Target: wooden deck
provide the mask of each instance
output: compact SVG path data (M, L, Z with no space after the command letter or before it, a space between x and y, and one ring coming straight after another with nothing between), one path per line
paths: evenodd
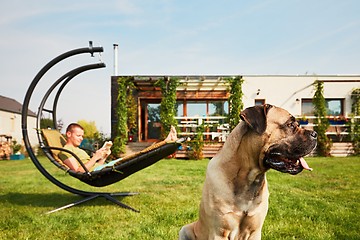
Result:
M353 146L351 142L334 142L331 149L331 156L338 157L344 157L352 155L354 153ZM204 158L211 158L215 156L218 151L222 148L223 144L223 143L219 142L221 143L215 142L217 143L205 144L204 148L203 153ZM153 144L152 142L129 142L127 146L126 147L126 155L134 153L140 151L145 148ZM175 157L180 159L184 159L189 158L188 153L185 149L179 149L176 153ZM313 152L313 153L308 156L316 156L316 153Z
M345 157L353 154L354 152L353 146L351 142L334 142L331 149L330 154L335 157Z
M204 146L203 153L203 157L206 158L211 158L215 156L218 151L222 148L223 144L224 143L213 143L209 144L205 144ZM184 150L178 150L176 153L176 158L180 158L184 159L189 158L188 153L188 151Z

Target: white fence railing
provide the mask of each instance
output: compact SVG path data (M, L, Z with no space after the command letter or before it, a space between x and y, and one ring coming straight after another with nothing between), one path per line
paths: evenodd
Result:
M339 141L341 141L344 135L348 135L350 132L350 124L349 124L352 120L352 118L348 118L336 116L329 116L325 117L329 120L330 125L326 133L328 135L335 135L340 137ZM317 125L313 121L318 117L314 116L304 116L300 117L296 117L299 122L301 127L309 129L313 129L312 128ZM354 119L360 119L360 116L355 116Z
M205 126L205 130L203 134L205 139L209 141L213 141L224 142L230 132L229 125L227 121L227 117L223 116L194 116L192 117L174 117L178 122L178 126L180 130L179 136L190 136L190 137L195 135L199 126L203 125ZM330 122L330 126L326 134L329 135L334 135L342 137L349 134L349 126L348 122L351 121L351 118L342 118L335 116L327 116ZM314 122L315 116L299 116L295 118L300 122L300 126L304 128L311 129L315 126ZM360 115L353 118L356 119L360 119ZM308 120L303 122L302 120Z
M223 116L197 116L193 117L174 117L178 122L178 126L180 130L179 136L190 136L190 137L195 135L199 126L204 125L205 129L203 133L205 140L212 141L224 142L226 139L230 131L229 126L227 122L227 117Z

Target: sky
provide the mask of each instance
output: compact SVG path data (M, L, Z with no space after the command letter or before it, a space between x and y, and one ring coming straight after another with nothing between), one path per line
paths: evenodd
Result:
M105 134L110 134L110 100L110 79L114 72L114 58L113 43L119 44L119 75L260 75L287 74L296 75L311 74L360 75L360 1L356 0L217 0L110 0L103 1L81 0L74 1L34 0L21 1L17 0L7 1L1 0L0 31L0 95L12 98L22 103L31 81L44 65L57 56L72 49L87 47L89 41L93 41L94 46L104 46L104 53L91 58L88 54L69 58L48 72L34 93L30 103L31 110L36 112L39 98L53 82L70 70L82 65L102 61L108 66L104 69L89 71L78 76L66 86L59 101L58 116L66 125L79 120L94 121L98 129Z

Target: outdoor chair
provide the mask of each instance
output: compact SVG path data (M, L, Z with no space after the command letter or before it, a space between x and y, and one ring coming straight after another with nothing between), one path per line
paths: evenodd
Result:
M180 140L170 142L162 141L154 144L140 151L124 157L119 161L118 161L112 166L105 167L98 171L89 171L78 157L74 153L63 148L66 142L65 138L63 136L59 131L50 129L42 129L41 131L46 142L41 147L42 149L54 164L72 176L89 185L97 187L103 187L119 181L142 169L147 167L168 156L175 152L180 145L183 139L178 139ZM70 153L78 162L86 172L77 172L72 170L66 165L62 161L57 155L62 151Z
M97 187L101 187L109 185L119 181L145 168L174 153L182 143L183 139L173 142L167 142L163 141L155 144L137 153L126 156L116 163L111 167L106 167L98 171L89 171L75 154L63 148L66 141L59 131L50 129L41 129L40 125L41 119L45 114L50 114L53 122L54 129L58 129L58 124L56 112L59 98L64 88L73 78L81 73L91 70L105 67L105 63L98 63L81 66L68 72L55 81L44 94L39 104L36 120L36 131L38 142L37 144L51 162L71 176L91 186ZM83 190L65 183L52 174L48 169L48 164L42 164L35 153L36 151L29 138L28 128L29 112L29 105L35 90L41 89L38 85L43 76L54 66L63 60L76 55L88 53L93 57L94 53L99 53L103 52L103 47L93 47L91 41L89 47L76 49L64 53L55 58L47 64L40 70L31 83L26 93L22 108L22 130L24 143L29 156L39 171L51 182L64 190L84 197L83 199L48 212L51 213L77 205L99 197L103 197L124 208L138 212L139 211L117 200L114 196L131 196L139 193L125 192L107 192ZM61 150L72 154L82 166L86 172L77 172L72 170L59 159L57 155ZM44 108L49 105L52 107Z

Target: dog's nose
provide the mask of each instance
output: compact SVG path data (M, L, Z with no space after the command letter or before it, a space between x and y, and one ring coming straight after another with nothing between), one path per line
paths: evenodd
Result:
M310 136L314 138L315 139L316 139L318 134L316 133L318 132L312 131L310 134Z

